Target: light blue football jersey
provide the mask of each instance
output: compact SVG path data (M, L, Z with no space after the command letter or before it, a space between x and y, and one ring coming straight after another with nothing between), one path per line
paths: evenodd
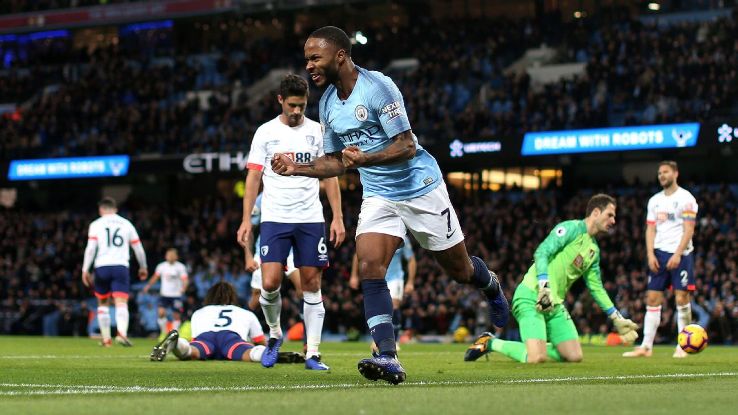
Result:
M326 154L340 151L349 146L357 146L363 151L369 153L381 151L392 143L392 138L401 133L411 129L401 93L395 84L390 78L379 72L366 70L357 66L358 78L351 95L344 101L339 98L334 84L328 87L321 98L319 107L321 123L324 129L324 149ZM395 201L404 200L424 195L437 187L442 181L442 174L437 162L417 141L417 137L413 136L416 146L416 154L413 159L392 164L359 168L364 197L377 196Z
M408 260L414 256L411 243L407 237L403 237L404 245L396 250L388 267L385 278L386 281L399 280L404 280L404 270L402 266L402 259Z

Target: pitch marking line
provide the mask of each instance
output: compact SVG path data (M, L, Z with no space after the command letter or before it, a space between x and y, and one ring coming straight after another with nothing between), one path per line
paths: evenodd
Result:
M362 383L291 385L277 385L226 387L159 387L137 386L87 385L41 384L15 383L0 383L0 387L11 390L0 390L0 396L64 395L76 395L126 393L196 392L238 392L263 391L316 390L345 389L375 387L388 385L374 383L370 384ZM480 381L428 381L406 382L400 386L465 386L488 385L523 384L538 384L564 382L601 381L644 379L697 378L724 377L738 377L738 372L717 372L715 373L685 373L645 375L594 376L520 379L511 379Z
M0 359L14 360L23 359L29 360L56 359L71 359L69 360L82 359L86 360L93 359L108 359L115 358L116 360L125 359L148 359L149 355L126 356L108 355L0 355ZM432 352L409 352L414 356L431 355L436 356L445 354L458 356L460 352L456 351L450 351ZM336 353L331 353L331 356L342 357L355 357L359 358L367 354L366 353L358 352L338 352Z

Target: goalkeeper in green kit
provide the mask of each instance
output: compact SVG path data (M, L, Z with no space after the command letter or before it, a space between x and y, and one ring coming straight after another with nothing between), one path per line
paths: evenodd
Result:
M567 291L578 278L583 277L589 290L600 308L608 314L623 341L629 344L637 339L637 325L632 321L623 317L614 306L602 284L600 266L600 252L595 237L606 234L615 225L616 201L609 195L597 194L588 201L585 218L581 220L570 220L558 224L538 247L534 255L534 262L515 291L512 303L512 312L519 324L522 342L499 340L490 333L483 333L466 351L464 361L473 361L493 350L520 362L543 363L549 358L555 361L577 362L582 361L583 355L577 330L569 313L562 304Z

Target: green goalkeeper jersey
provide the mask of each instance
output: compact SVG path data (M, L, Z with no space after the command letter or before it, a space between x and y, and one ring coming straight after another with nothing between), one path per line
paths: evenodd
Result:
M538 289L538 274L548 274L549 287L551 291L551 299L553 304L561 304L568 290L575 281L583 276L586 284L595 300L603 311L609 312L614 306L602 284L600 266L600 251L595 239L588 234L585 222L581 220L570 220L558 224L538 247L534 255L534 263L525 275L522 284L537 293Z

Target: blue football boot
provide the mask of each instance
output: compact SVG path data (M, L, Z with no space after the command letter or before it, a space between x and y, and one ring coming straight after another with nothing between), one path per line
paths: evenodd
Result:
M386 355L376 355L371 358L363 359L358 363L358 371L366 378L373 381L384 380L392 384L396 385L406 380L406 374L397 357Z
M305 360L305 368L308 370L328 370L331 368L322 362L321 363L321 358L319 355L315 355Z
M278 338L270 338L267 344L267 346L262 356L261 363L263 367L267 368L271 368L276 364L279 357L279 350L283 342L283 337Z

